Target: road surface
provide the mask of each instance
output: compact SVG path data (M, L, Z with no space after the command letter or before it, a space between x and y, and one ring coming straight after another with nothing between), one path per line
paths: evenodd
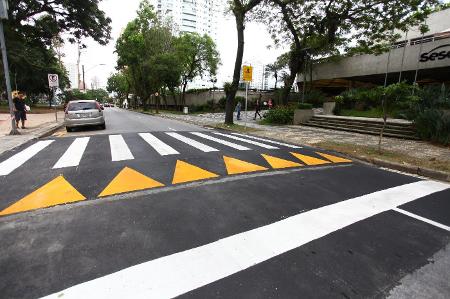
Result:
M179 296L187 298L364 298L370 297L439 298L449 297L450 189L448 184L426 180L385 170L350 160L336 153L249 136L202 128L167 119L106 107L107 130L88 129L71 133L57 132L54 136L31 142L0 157L0 298L167 298Z

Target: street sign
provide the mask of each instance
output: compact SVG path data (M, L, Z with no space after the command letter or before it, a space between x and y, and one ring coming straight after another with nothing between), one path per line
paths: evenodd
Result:
M248 82L252 81L252 77L253 67L251 66L245 66L244 64L243 69L243 80Z
M51 88L55 87L58 88L59 86L59 79L58 74L48 74L48 80L50 89Z

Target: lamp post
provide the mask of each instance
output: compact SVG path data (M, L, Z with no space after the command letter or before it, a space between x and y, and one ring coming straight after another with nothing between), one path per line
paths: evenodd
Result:
M20 135L17 129L15 121L15 117L12 98L11 86L9 72L9 68L7 56L6 45L4 34L3 21L8 19L8 2L5 0L0 0L0 40L1 48L6 86L6 90L8 98L9 107L11 119L11 128L10 135Z
M84 65L82 65L82 69L83 83L83 92L86 92L85 75L85 73L86 73L91 70L99 66L104 66L107 64L102 63L100 64L98 64L93 66L87 70L85 71Z

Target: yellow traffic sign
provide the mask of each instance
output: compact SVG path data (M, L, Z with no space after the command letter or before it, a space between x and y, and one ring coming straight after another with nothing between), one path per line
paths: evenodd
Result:
M243 68L243 80L248 82L252 81L252 76L253 68L252 66L248 66L244 65Z

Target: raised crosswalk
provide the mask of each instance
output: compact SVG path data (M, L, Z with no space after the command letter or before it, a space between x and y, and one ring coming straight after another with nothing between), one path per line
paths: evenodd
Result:
M145 152L151 155L169 156L172 155L182 155L188 152L208 153L235 150L241 151L260 150L260 148L267 150L277 150L284 147L286 150L302 147L294 145L257 137L237 133L235 134L226 134L212 131L214 132L173 132L139 133L135 137L131 134L125 138L121 134L117 134L105 136L87 137L79 137L74 139L69 146L65 149L60 157L53 156L49 159L53 159L51 167L54 169L60 169L74 167L78 167L86 155L86 151L99 146L99 141L102 146L109 145L109 149L102 148L98 153L103 154L112 162L135 160L136 158L133 152L140 153ZM40 141L26 148L2 162L0 160L0 176L8 175L40 152L45 150L52 142L55 146L59 146L55 140ZM107 139L109 143L104 143L101 138ZM144 143L138 142L134 141L143 139ZM110 151L110 157L106 154ZM250 146L245 146L241 144L247 144ZM148 149L144 148L148 145ZM275 144L275 146L269 144Z

